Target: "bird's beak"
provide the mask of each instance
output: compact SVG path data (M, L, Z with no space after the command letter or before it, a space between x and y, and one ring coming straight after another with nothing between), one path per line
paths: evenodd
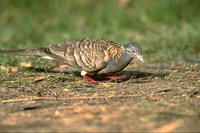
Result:
M143 63L144 63L144 59L142 55L137 55L137 58Z

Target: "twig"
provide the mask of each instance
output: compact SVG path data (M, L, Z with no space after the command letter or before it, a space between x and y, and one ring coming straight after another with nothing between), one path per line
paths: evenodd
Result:
M112 96L104 97L106 96L94 97L79 97L63 98L47 97L34 97L24 98L14 99L2 100L0 101L1 103L5 103L20 102L27 101L42 100L57 100L61 101L70 100L84 100L99 99L105 99L120 98L126 98L135 97L137 96L129 95L123 95L121 96Z
M169 123L168 122L165 126L164 124L163 126L153 130L152 132L163 132L168 133L169 132L173 132L179 127L183 125L183 121L179 119L180 120L173 121Z
M191 62L200 63L200 58L185 58L184 57L185 61Z
M152 94L159 93L163 93L168 92L174 90L172 89L160 89L162 90L157 90L152 92Z

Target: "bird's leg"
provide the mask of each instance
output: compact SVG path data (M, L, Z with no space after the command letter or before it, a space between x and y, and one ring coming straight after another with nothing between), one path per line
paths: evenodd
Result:
M81 76L87 80L88 82L93 83L97 83L97 81L96 81L87 75L86 76L87 72L85 71L81 71Z
M104 78L110 81L114 81L123 80L130 78L130 76L128 75L121 75L107 74L102 75L104 76Z
M88 82L93 83L97 83L97 81L96 81L90 77L86 75L81 76L86 79Z

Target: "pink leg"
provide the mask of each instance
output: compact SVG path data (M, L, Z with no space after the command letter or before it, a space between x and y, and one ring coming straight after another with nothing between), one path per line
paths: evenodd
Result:
M109 74L105 75L105 79L106 79L110 81L124 80L129 78L129 76L127 75L107 75Z
M81 76L86 79L89 83L97 83L97 81L96 81L90 77L86 75Z

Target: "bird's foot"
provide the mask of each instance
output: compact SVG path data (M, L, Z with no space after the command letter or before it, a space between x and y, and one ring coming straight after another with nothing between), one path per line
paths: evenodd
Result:
M91 77L87 75L82 75L82 77L88 81L90 83L98 84L97 80L98 81L102 81L106 80L111 82L115 81L113 82L119 82L127 80L130 78L130 75L117 75L107 74L103 74L101 75L100 75L96 77Z
M97 81L96 81L90 77L86 75L81 76L86 79L89 83L97 83Z
M104 78L108 80L109 81L116 81L114 82L119 81L126 80L130 78L130 76L128 75L104 75Z

